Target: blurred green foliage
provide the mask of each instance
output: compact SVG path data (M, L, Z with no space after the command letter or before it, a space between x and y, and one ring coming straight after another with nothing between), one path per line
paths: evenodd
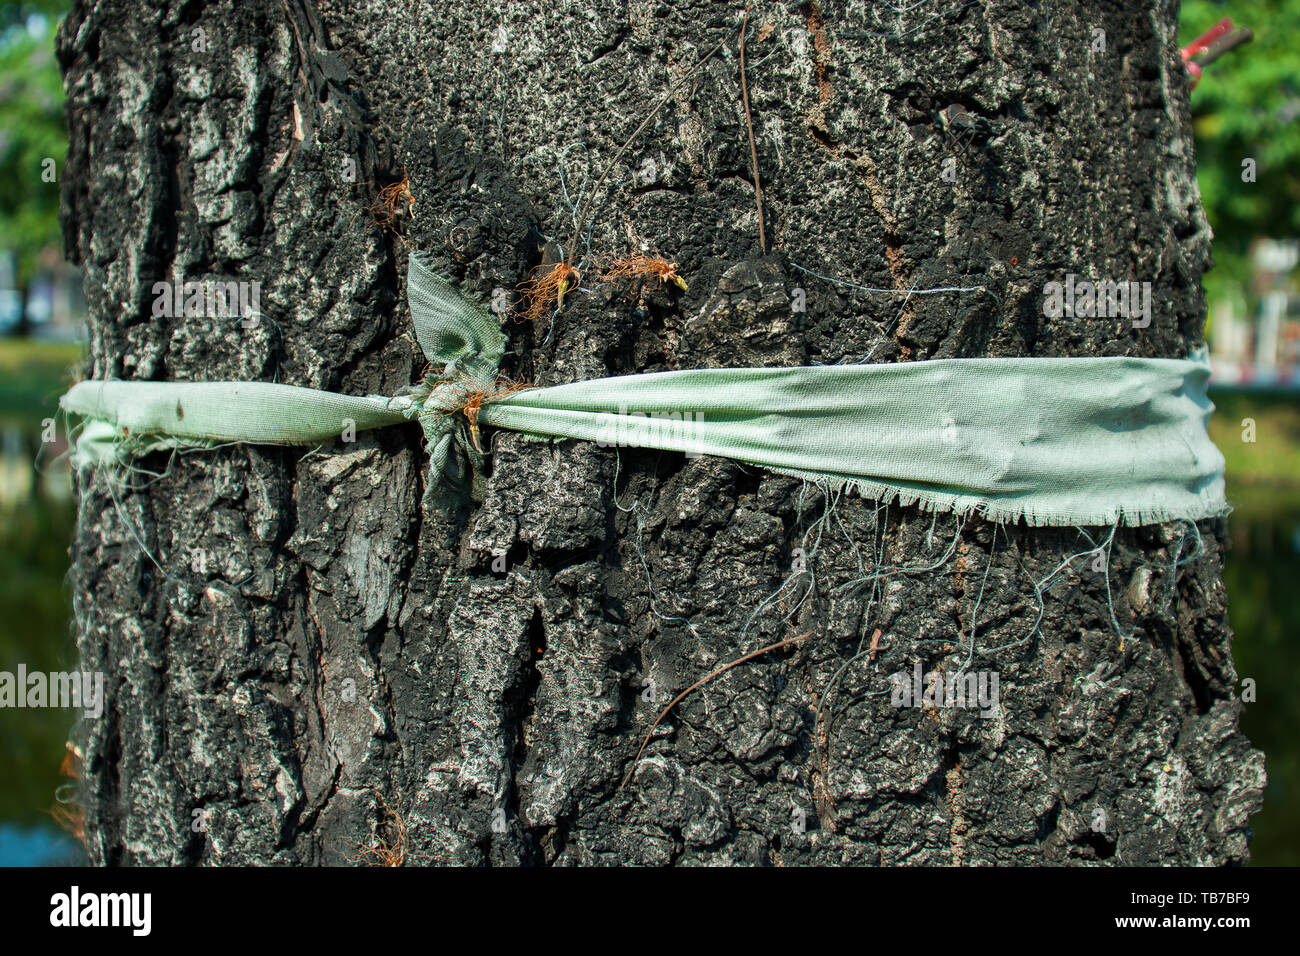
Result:
M1238 491L1242 485L1287 486L1300 491L1300 406L1293 395L1261 392L1238 392L1215 390L1212 396L1216 409L1209 422L1210 436L1225 457L1227 475Z
M1213 396L1217 409L1210 421L1210 434L1225 455L1228 497L1235 509L1228 522L1233 544L1223 563L1229 615L1234 632L1233 655L1240 677L1259 680L1259 701L1245 705L1239 724L1253 745L1265 752L1268 777L1264 808L1250 820L1256 836L1251 849L1252 864L1300 865L1300 818L1292 811L1300 786L1300 751L1294 738L1300 703L1294 688L1300 669L1300 603L1294 599L1296 578L1300 576L1300 409L1294 395L1216 391ZM1205 67L1200 84L1190 93L1196 145L1197 177L1213 239L1214 268L1203 277L1209 300L1240 299L1249 314L1257 306L1250 280L1249 245L1257 236L1288 240L1300 235L1300 0L1184 0L1180 16L1179 45L1190 43L1225 17L1254 33L1254 39ZM1242 162L1255 159L1256 182L1244 182Z
M0 343L0 423L16 420L23 422L38 421L56 407L60 395L76 381L75 372L84 362L84 349L81 345L54 341L37 341L26 339L14 339Z
M57 181L46 182L42 177L45 161L53 158L55 174L61 177L67 148L63 109L64 91L54 48L55 27L67 8L67 0L34 0L30 2L0 2L0 246L16 254L19 284L25 283L35 270L38 255L49 247L62 248L58 222L59 188Z
M1300 0L1186 0L1181 7L1179 45L1190 43L1225 17L1232 17L1235 27L1251 28L1255 39L1209 64L1191 96L1197 155L1197 175L1207 216L1214 233L1213 253L1217 267L1206 276L1207 291L1213 299L1231 283L1245 288L1248 271L1246 252L1252 238L1262 235L1279 239L1300 236ZM1243 159L1256 160L1256 182L1242 182Z

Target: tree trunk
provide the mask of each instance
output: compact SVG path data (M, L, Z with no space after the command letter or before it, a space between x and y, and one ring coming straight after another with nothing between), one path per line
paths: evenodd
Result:
M241 446L143 462L162 477L82 475L72 580L83 667L106 673L107 713L80 728L90 855L96 863L332 863L1219 864L1243 860L1264 780L1262 756L1242 737L1221 574L1222 522L1119 529L1102 559L1086 553L1111 530L1009 526L841 496L728 460L493 434L487 495L450 513L421 506L429 459L413 424L310 450ZM619 147L675 83L675 90L593 196L590 252L603 256L655 249L678 263L688 291L587 277L550 326L501 317L511 345L503 370L541 385L663 369L993 356L1184 355L1201 343L1210 234L1196 189L1186 87L1175 41L1176 3L882 5L834 0L756 5L744 48L768 247L761 250L738 55L742 7L705 2L355 3L253 0L77 3L60 32L71 140L64 197L66 246L85 271L91 318L90 377L171 380L261 379L359 394L393 394L421 373L403 282L408 249L421 250L471 294L499 303L540 261L543 238L568 248L579 206ZM1044 316L1042 287L1068 276L1152 282L1152 322ZM262 320L154 316L155 282L260 281ZM897 706L891 675L959 671L965 661L1000 682L996 707ZM808 631L814 636L739 664L688 695L659 726L624 789L640 741L668 700L730 659ZM385 229L376 191L406 175L414 205ZM797 268L893 292L984 285L991 293L879 294L818 279ZM722 40L727 45L687 81L688 67Z

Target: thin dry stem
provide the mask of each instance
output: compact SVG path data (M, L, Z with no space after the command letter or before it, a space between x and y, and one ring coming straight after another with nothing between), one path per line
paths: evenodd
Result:
M760 179L747 85L745 63L745 44L747 24L753 0L747 4L742 26L739 51L740 70L742 93L751 153L751 160L757 208L760 244L761 252L766 253L764 218L762 202L762 188Z
M632 777L643 753L657 727L672 709L677 704L696 689L731 669L745 662L768 652L805 640L814 634L811 630L799 636L783 640L751 652L727 663L694 683L671 701L658 716L646 734L627 774L620 785L619 790L624 789Z

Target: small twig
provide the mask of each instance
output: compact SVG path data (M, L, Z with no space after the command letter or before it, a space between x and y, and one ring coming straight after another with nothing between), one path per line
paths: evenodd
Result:
M1207 66L1224 54L1253 39L1253 33L1250 29L1242 28L1214 42L1196 62L1201 67Z
M745 44L748 21L752 0L747 5L742 25L739 52L741 85L751 153L751 161L754 183L758 218L760 245L761 251L765 254L766 250L762 196L762 190L758 165L749 99L747 89L745 62Z
M637 765L656 728L673 708L677 704L696 689L734 667L763 654L804 640L812 636L814 632L810 631L799 636L780 641L749 653L726 664L697 681L672 700L657 717L647 733L638 751L626 776L620 785L619 790L623 790L631 779Z

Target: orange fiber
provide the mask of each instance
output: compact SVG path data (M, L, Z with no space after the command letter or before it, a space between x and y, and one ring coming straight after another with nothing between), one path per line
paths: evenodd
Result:
M553 264L543 264L533 269L533 276L518 286L527 306L521 318L534 323L563 307L563 297L581 282L581 273L566 261L561 261Z
M75 802L75 798L65 797L56 792L56 802L48 811L56 824L84 845L86 841L84 808ZM74 781L80 780L81 750L71 743L66 743L66 752L60 767L60 774ZM66 784L59 788L60 792L72 785Z
M671 282L684 291L687 287L685 281L677 274L678 264L671 262L659 255L631 254L614 261L604 274L606 280L641 277L659 279L660 283Z
M359 847L361 860L370 866L399 867L405 864L409 846L409 836L406 821L388 805L381 795L376 793L377 804L387 821L388 838L374 835L370 846Z
M534 387L529 383L513 380L505 376L499 376L490 386L468 375L463 375L447 384L461 392L451 403L442 409L441 415L464 414L469 426L471 439L477 452L483 454L478 423L478 416L483 406L502 399L517 392Z
M364 208L374 223L382 228L395 231L396 224L403 215L412 212L414 201L410 186L410 181L404 170L402 180L381 188L374 202ZM356 185L366 185L364 182Z

